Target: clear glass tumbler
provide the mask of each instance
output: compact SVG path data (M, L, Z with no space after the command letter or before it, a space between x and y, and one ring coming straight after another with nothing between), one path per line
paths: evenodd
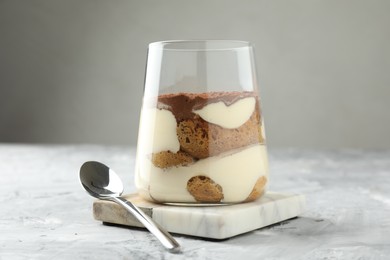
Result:
M253 49L250 43L241 41L219 40L194 40L192 41L169 41L157 42L149 44L145 81L144 95L140 121L137 151L135 182L140 196L148 200L161 203L190 203L203 204L237 203L251 201L260 197L265 191L268 178L268 160L265 139L263 118L261 112Z

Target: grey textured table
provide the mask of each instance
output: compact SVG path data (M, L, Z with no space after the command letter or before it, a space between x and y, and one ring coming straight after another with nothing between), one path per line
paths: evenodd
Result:
M173 255L163 249L151 234L141 229L132 229L103 225L92 218L92 199L82 190L78 180L79 165L88 160L98 160L112 166L126 183L124 190L128 193L135 191L133 183L133 171L135 150L127 147L79 146L52 146L0 144L0 259L390 259L390 151L366 151L352 150L330 151L288 149L270 150L271 190L304 193L307 198L307 212L298 218L222 241L209 241L197 238L174 235L183 246L183 254Z

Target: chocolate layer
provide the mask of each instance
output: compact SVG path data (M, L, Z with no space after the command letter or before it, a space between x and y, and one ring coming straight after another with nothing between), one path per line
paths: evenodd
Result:
M244 98L251 97L256 97L256 103L259 101L255 92L243 91L245 92L220 92L198 93L180 93L159 95L158 99L157 108L162 109L167 109L171 111L174 115L177 121L180 122L187 119L191 119L195 117L195 113L193 113L194 110L198 110L211 103L222 102L227 106L229 106L239 100Z

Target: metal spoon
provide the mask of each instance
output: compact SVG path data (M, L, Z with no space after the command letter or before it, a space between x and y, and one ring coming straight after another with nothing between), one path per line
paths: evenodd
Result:
M80 169L80 180L83 187L90 195L99 199L108 200L115 202L122 206L140 221L162 244L165 248L174 253L180 252L180 246L178 243L166 230L156 223L147 215L137 207L130 202L120 196L123 192L123 185L121 180L115 172L107 166L101 163L94 161L88 161L83 164Z

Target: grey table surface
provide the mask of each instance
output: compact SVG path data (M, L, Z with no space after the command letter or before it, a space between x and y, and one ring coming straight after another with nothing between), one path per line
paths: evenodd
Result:
M270 149L270 190L301 193L307 197L307 211L298 218L221 241L213 241L178 235L174 236L183 246L183 254L170 254L163 249L150 233L143 230L103 225L92 218L92 199L83 191L78 180L79 168L84 161L93 160L104 162L114 168L124 181L126 193L134 192L133 171L135 156L135 149L130 147L83 145L44 145L0 144L0 259L390 259L390 151L334 150Z

